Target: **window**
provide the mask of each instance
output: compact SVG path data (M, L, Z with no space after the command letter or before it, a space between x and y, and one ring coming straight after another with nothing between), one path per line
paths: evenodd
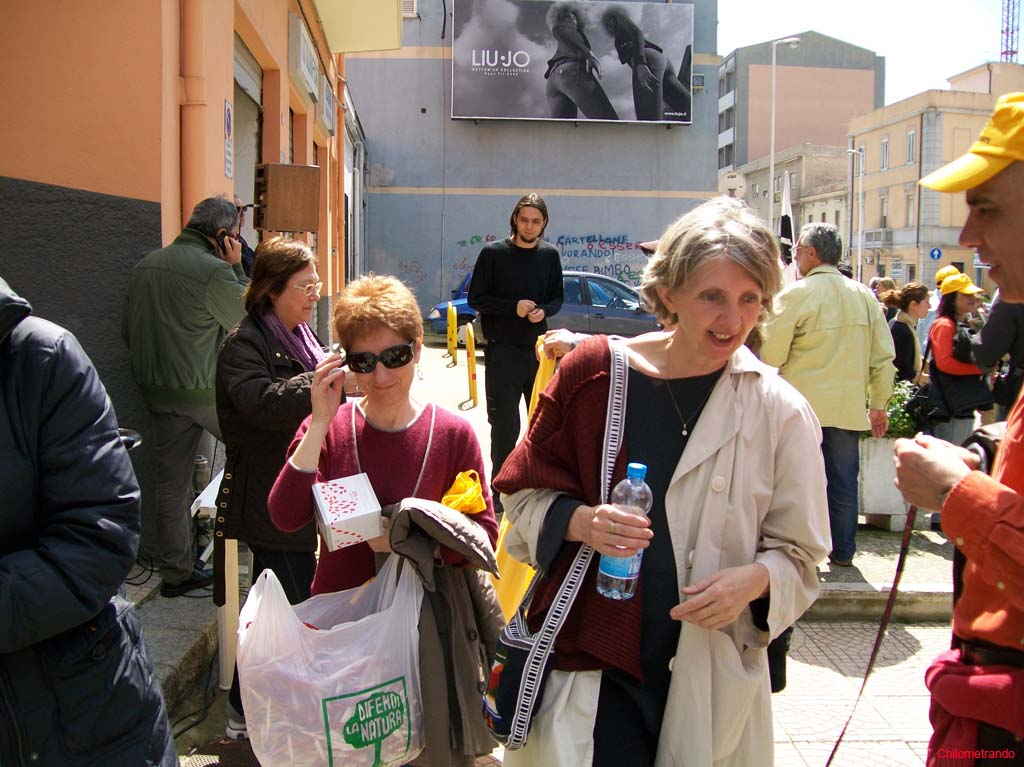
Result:
M401 9L403 17L418 17L417 4L417 0L401 0Z
M840 210L836 210L834 213L834 224L836 228L841 230L840 221Z
M807 223L809 224L813 223L813 214L809 214L808 217Z
M820 222L822 223L826 223L827 215L827 214L824 210L820 215Z
M906 194L906 225L908 228L914 226L915 203L915 197L913 191L908 191Z
M759 184L757 183L753 183L752 186L752 195L756 198L759 192Z
M882 197L880 201L881 205L880 209L881 213L880 228L887 228L888 212L888 197Z
M916 160L916 130L908 130L906 137L906 164L913 164Z
M588 281L590 296L590 302L592 306L613 309L620 309L628 311L635 311L640 305L637 296L626 288L610 281L595 277L590 277Z
M881 143L880 170L886 170L889 166L889 141L888 137L883 137Z
M733 150L734 148L732 144L729 144L719 149L718 164L719 169L731 166L733 162Z
M573 275L565 275L563 279L564 303L571 305L583 305L581 277Z

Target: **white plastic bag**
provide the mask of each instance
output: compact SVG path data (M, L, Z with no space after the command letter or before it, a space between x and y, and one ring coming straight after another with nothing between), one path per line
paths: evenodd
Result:
M398 576L399 558L392 554L373 581L355 589L316 596L296 606L290 605L273 571L265 570L252 587L240 615L237 664L248 733L255 754L263 767L390 767L410 762L423 748L422 706L419 680L418 627L423 588L413 569L407 562Z

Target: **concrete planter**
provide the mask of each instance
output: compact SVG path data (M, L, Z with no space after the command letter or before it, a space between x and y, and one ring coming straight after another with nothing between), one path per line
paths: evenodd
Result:
M900 532L904 529L907 518L907 507L900 493L894 485L895 469L893 458L894 438L873 438L861 439L860 446L860 468L858 480L860 514L864 515L868 524L885 530Z

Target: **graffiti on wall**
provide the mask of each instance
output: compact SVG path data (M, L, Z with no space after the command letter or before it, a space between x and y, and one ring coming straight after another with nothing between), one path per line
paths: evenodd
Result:
M627 284L639 285L642 271L648 257L639 247L640 240L624 232L612 234L597 232L580 234L559 234L545 237L559 250L563 269L598 274L611 277ZM446 267L447 281L456 286L471 271L481 248L486 244L498 240L498 235L491 233L475 233L454 241L456 248L455 260Z
M638 285L647 257L638 245L640 241L626 233L610 234L597 232L582 234L560 234L555 237L553 242L560 252L563 269L593 273L611 277L627 284Z
M422 283L426 278L426 274L422 263L418 260L399 260L398 265L398 275L401 280L411 287L414 287Z

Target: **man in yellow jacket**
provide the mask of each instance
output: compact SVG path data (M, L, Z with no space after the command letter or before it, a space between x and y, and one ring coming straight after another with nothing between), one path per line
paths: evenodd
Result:
M774 315L766 325L761 357L768 364L778 367L782 375L807 398L822 425L822 452L825 464L832 543L831 563L838 566L850 566L855 552L858 511L859 434L869 428L874 437L884 436L888 427L886 408L894 387L894 345L881 307L868 287L842 276L836 267L843 249L837 228L827 223L814 223L803 226L794 252L802 279L784 288L775 298Z

